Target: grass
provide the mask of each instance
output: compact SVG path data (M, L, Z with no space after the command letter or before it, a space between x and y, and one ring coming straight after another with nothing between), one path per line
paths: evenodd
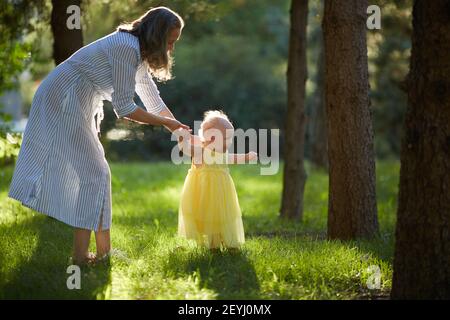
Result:
M246 236L246 243L240 252L228 252L212 253L176 236L178 202L187 167L163 163L111 164L113 195L113 213L112 242L115 252L110 265L82 268L81 290L68 290L66 285L72 242L72 229L64 224L21 206L17 201L6 198L13 168L2 169L0 173L0 298L37 299L51 298L72 299L371 299L388 297L391 286L395 215L399 166L398 162L386 161L377 163L377 191L380 228L380 236L372 241L339 242L326 240L326 227L328 192L328 174L307 167L308 177L305 194L304 218L302 223L285 222L277 219L281 192L281 173L275 176L260 176L258 166L237 166L231 168L241 205ZM381 289L369 290L366 284L371 274L367 269L374 264L381 269Z

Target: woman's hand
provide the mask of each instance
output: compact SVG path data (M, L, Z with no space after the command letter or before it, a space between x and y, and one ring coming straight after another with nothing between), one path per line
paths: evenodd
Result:
M178 121L178 120L167 117L163 117L165 118L163 125L171 132L175 132L174 131L181 128L182 129L188 130L190 132L191 130L189 126L185 125Z

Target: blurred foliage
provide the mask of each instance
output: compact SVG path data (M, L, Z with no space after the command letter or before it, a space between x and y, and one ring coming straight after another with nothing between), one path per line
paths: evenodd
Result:
M7 0L0 3L0 93L15 86L17 82L17 76L25 67L33 50L32 43L25 41L25 36L35 30L37 21L45 14L45 0Z
M235 126L245 130L249 128L278 128L282 126L286 101L286 90L285 77L289 26L288 13L290 1L262 0L249 0L245 1L159 1L158 4L167 5L178 12L187 22L180 41L176 44L174 73L175 79L158 85L162 97L177 118L193 127L195 120L201 120L204 112L210 109L220 109L227 113ZM102 124L102 131L107 132L113 128L126 129L130 132L126 139L119 141L109 141L104 137L102 138L108 158L114 160L131 160L160 158L169 159L174 143L165 129L140 126L123 121L115 122L113 112L105 105L105 119ZM114 26L123 21L120 17L114 19L114 7L107 7L96 4L89 16L99 15L110 21L115 21ZM151 1L146 1L141 11L135 6L131 17L138 17ZM111 32L112 28L104 28L96 37ZM125 6L127 12L132 9ZM85 31L89 33L89 24Z
M175 51L174 79L166 83L158 83L161 96L179 120L192 126L194 120L201 120L203 112L212 108L222 109L229 115L235 126L245 129L252 128L283 128L286 105L286 74L289 28L289 14L290 0L231 0L227 1L211 0L143 0L83 0L82 5L82 19L85 45L112 32L120 23L136 19L152 6L164 5L178 11L187 24ZM412 0L374 0L369 3L380 5L382 16L382 30L367 31L372 110L374 117L375 144L378 157L398 156L406 97L401 88L409 66ZM39 82L54 66L51 56L52 40L49 24L50 0L2 1L1 8L0 93L26 66L31 72L32 78L22 85L21 91L28 108L31 103L31 97ZM117 120L110 105L106 101L101 140L109 160L168 159L174 143L165 129L139 125L123 120ZM322 0L309 0L310 9L308 25L308 73L306 107L310 115L317 84L317 65L321 47ZM128 134L121 140L110 140L106 137L112 129L127 130Z
M375 142L378 157L386 157L392 154L399 156L404 116L406 109L407 97L404 91L404 81L409 70L409 63L411 44L412 22L412 0L374 0L370 3L379 5L382 10L382 23L380 31L368 31L368 38L369 70L371 90L371 98L374 120Z
M305 134L305 157L310 159L314 140L314 122L312 118L316 114L315 110L322 99L318 96L320 93L319 87L323 88L324 83L319 83L320 78L318 74L319 70L319 60L322 54L323 46L322 27L321 27L323 16L323 0L314 0L309 2L309 8L307 32L307 39L308 43L307 54L307 68L308 76L306 84L306 90L305 111L307 118L307 126Z
M407 99L406 95L403 91L404 81L408 72L411 43L412 21L412 0L373 0L369 3L377 5L381 8L381 17L382 21L381 30L367 30L367 41L369 64L369 72L371 107L374 125L376 154L378 158L395 157L399 156L404 113L406 109ZM307 84L306 110L308 115L313 115L312 109L318 99L315 97L318 77L317 72L318 61L322 47L322 31L321 26L323 15L322 6L323 0L316 0L310 3L310 8L308 26L308 70L309 76ZM307 142L306 156L308 156L311 146L307 131L306 144Z
M34 31L37 19L45 14L45 0L5 0L0 3L0 95L5 91L17 88L19 82L18 77L30 62L30 58L33 51L33 47L31 42L26 41L26 35ZM11 130L11 116L3 112L3 106L0 104L0 166L4 166L14 161L18 154L21 141L21 135L9 133Z
M6 113L0 111L0 168L6 167L8 165L13 163L17 157L19 153L20 147L22 140L22 133L11 133L11 124L12 116Z
M3 130L0 130L0 167L4 167L8 165L13 163L18 156L22 139L22 135L18 133L7 133Z

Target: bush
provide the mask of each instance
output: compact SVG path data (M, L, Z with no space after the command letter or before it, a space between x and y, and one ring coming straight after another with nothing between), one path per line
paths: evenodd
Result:
M10 128L8 124L9 118L5 115L0 113L0 166L3 167L10 164L14 163L19 153L20 147L22 140L22 134L18 133L11 133ZM3 121L1 120L3 117Z

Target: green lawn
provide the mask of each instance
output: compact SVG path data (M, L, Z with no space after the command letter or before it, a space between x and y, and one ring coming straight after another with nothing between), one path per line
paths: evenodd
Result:
M395 215L399 166L398 161L377 162L378 211L381 231L378 239L368 242L342 242L326 240L326 227L328 188L328 176L307 166L308 176L305 198L305 215L302 223L283 222L277 219L281 190L281 176L259 176L259 166L236 166L231 168L241 205L247 242L239 253L226 252L212 253L176 236L178 202L187 167L163 163L112 164L113 212L112 242L115 252L111 264L82 269L81 290L68 290L66 286L67 272L72 244L72 229L64 224L23 207L16 201L6 198L13 168L2 169L0 173L0 298L127 299L361 299L387 297L391 286ZM370 274L367 269L371 264L381 268L381 290L368 290L366 283Z

